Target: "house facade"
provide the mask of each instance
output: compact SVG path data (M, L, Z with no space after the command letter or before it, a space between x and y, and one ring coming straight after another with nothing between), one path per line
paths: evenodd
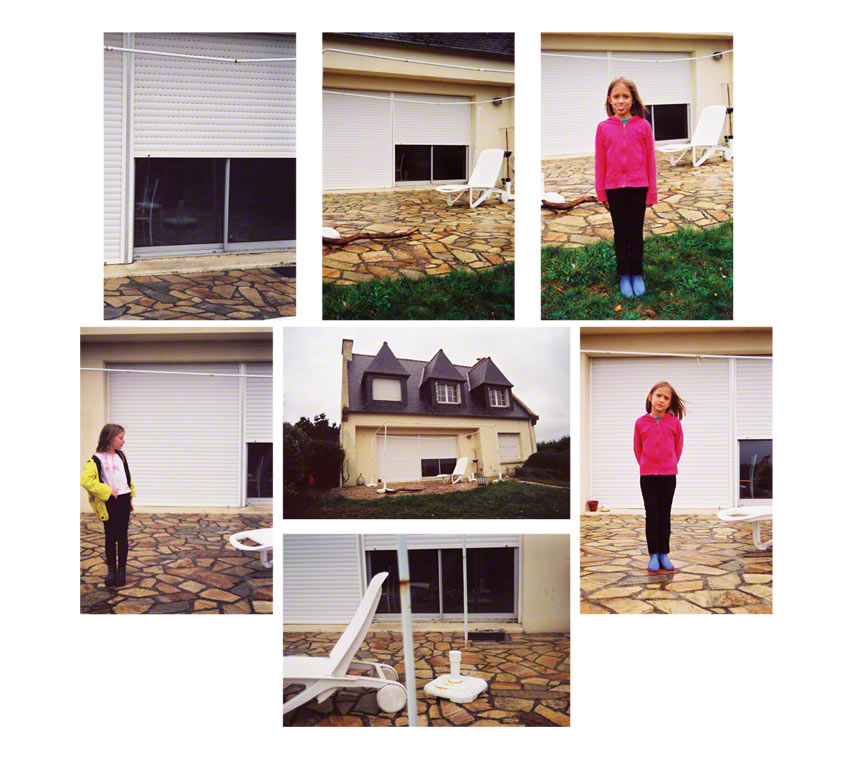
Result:
M732 34L557 34L543 33L541 41L541 101L542 158L593 155L596 125L606 117L604 105L608 85L615 77L624 76L635 81L654 133L656 144L687 142L693 133L703 109L712 105L733 106L733 53L724 52L734 49ZM728 117L724 135L731 134Z
M507 534L467 535L419 534L407 536L413 621L448 622L463 620L464 537L466 548L467 606L469 622L486 622L488 629L499 623L519 623L525 633L570 632L569 577L570 535L552 534L511 535ZM283 624L291 629L323 625L346 625L352 616L372 576L383 571L389 572L374 620L390 625L401 621L397 557L397 536L389 534L284 534L283 539Z
M674 512L710 512L731 507L772 503L772 328L671 328L640 326L630 329L601 327L581 328L581 505L592 499L612 509L643 513L643 503L639 486L639 469L633 453L634 421L645 412L645 399L654 383L667 380L686 402L687 413L682 422L684 441L673 508Z
M295 36L291 34L143 33L104 33L104 254L106 264L128 263L142 258L294 249L295 236Z
M272 329L268 328L221 328L165 329L141 329L85 328L81 329L80 368L81 413L80 468L95 451L101 426L110 421L126 429L125 449L136 489L135 507L222 508L272 504L273 456ZM81 490L80 507L84 513L90 510L85 492Z
M376 33L372 34L325 34L323 38L323 189L372 189L466 181L480 152L491 147L514 151L514 49L513 34ZM502 167L509 175L511 164Z
M538 418L515 394L512 385L490 358L481 359L473 366L454 365L441 349L429 361L397 359L386 342L375 356L353 353L353 341L345 338L342 343L342 400L340 442L345 452L341 485L354 486L360 479L367 484L402 482L434 479L452 474L459 458L467 458L465 477L481 474L490 480L510 473L536 451L535 425Z

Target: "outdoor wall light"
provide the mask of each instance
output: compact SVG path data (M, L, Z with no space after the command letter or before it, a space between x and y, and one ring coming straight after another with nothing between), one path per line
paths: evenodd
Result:
M500 98L496 98L492 100L492 103L494 107L500 107L502 103L502 99Z
M715 52L713 55L713 59L716 61L720 61L724 55L720 52Z

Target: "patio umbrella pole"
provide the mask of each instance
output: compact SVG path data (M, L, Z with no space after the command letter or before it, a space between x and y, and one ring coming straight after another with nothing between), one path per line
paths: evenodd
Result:
M466 533L463 536L462 556L463 578L463 601L464 623L464 647L466 647L468 643L468 607L467 584L467 566L466 543Z
M402 624L405 671L405 680L407 693L408 715L408 725L414 728L417 724L417 714L415 668L414 661L409 568L406 535L397 535L397 552L399 572L399 584Z

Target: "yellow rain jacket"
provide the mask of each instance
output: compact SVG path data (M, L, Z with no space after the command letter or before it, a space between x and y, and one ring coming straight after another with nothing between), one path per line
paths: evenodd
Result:
M86 463L81 477L80 484L87 492L90 506L100 519L105 522L109 519L106 503L112 495L112 490L110 486L100 480L97 464L92 456ZM135 489L133 483L129 481L131 499L135 497ZM123 455L121 461L125 461Z

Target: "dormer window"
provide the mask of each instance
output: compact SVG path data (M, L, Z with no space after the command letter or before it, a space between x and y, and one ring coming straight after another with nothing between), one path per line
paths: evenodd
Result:
M508 396L507 389L490 387L488 390L488 395L489 405L492 407L499 407L508 408Z
M437 402L441 404L460 404L460 392L458 384L454 383L446 383L436 382L436 392Z
M401 381L398 379L374 377L372 384L372 398L376 401L389 401L402 402Z

